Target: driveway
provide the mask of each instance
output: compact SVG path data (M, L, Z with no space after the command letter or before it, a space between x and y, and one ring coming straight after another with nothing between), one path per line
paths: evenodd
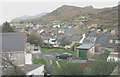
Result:
M61 51L62 50L52 50L54 51L50 51L45 53L34 53L33 56L33 60L38 59L43 59L45 57L49 60L55 60L56 58L57 53Z

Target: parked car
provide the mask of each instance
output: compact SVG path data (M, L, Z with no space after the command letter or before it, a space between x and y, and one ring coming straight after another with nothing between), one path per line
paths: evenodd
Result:
M61 59L68 59L72 57L72 54L68 53L64 53L57 55L56 58Z

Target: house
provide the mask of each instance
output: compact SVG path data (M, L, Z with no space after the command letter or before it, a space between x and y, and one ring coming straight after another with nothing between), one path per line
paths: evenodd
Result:
M80 57L82 59L92 59L94 55L95 51L95 45L93 44L83 44L76 48L77 50L77 57Z
M109 41L109 44L113 45L111 44L115 45L120 44L120 41L119 36L115 35L113 36L108 37Z
M48 41L48 43L53 45L57 44L57 43L56 39L50 38Z
M86 37L86 35L84 34L82 34L82 38L79 42L81 45Z
M37 53L41 53L41 49L39 45L32 44L28 43L26 43L25 47L26 45L26 52Z
M2 55L2 65L0 66L2 69L2 75L13 75L13 72L16 72L15 69L14 65L18 66L23 73L19 73L18 71L19 75L23 75L24 72L26 76L27 75L43 75L44 73L43 74L44 69L44 65L34 65L32 62L32 53L30 51L26 51L26 42L27 40L26 33L1 33L0 35L2 35L2 52L0 52L0 55ZM30 72L32 73L29 73Z
M69 28L65 33L65 35L75 35L77 29L75 28Z
M120 53L118 52L111 52L107 59L107 61L116 61L116 62L120 61L120 57L119 59Z
M83 43L95 43L97 38L92 36L87 36L83 41Z

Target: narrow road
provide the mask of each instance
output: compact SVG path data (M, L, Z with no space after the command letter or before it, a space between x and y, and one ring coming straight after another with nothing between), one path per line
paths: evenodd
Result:
M62 50L52 50L54 51L50 51L46 53L34 53L33 56L33 60L38 59L43 59L45 55L46 59L51 60L55 60L56 58L57 53L61 51Z

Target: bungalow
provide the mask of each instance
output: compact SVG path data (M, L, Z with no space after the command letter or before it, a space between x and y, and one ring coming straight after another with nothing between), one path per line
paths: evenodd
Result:
M95 52L95 45L93 44L83 44L76 48L77 50L77 57L80 57L82 59L92 59Z
M43 75L44 73L43 74L44 69L44 65L36 65L32 64L32 53L27 51L26 50L26 33L4 33L0 34L1 36L2 34L2 52L0 52L0 55L2 55L2 65L0 66L2 69L2 75L13 75L15 74L16 76L16 72L18 72L19 75L23 75L24 72L26 76L27 75ZM23 73L21 73L17 71L15 70L14 65L18 66Z

